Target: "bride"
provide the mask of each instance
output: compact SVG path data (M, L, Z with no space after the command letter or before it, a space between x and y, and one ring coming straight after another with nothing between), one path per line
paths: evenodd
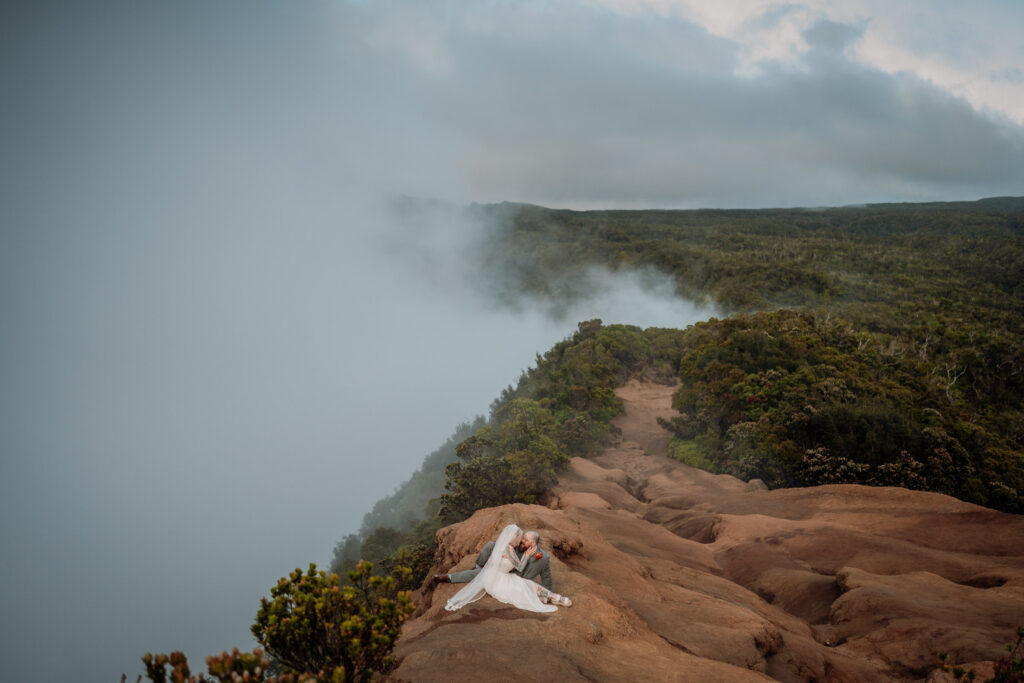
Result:
M521 559L516 551L523 533L516 524L509 524L501 532L494 546L495 550L477 576L446 602L446 610L453 611L479 599L486 593L502 602L526 610L538 612L552 612L557 610L556 605L571 606L571 602L568 598L549 591L542 586L513 572L522 570L529 558L528 552Z

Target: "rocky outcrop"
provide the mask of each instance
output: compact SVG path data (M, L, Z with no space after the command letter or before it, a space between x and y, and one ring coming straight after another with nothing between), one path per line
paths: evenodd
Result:
M513 505L479 511L467 521L440 530L435 571L470 568L478 549L508 522L538 530L551 553L556 590L570 595L576 604L552 614L524 613L487 597L453 614L443 607L458 585L426 585L415 595L419 611L406 625L396 650L400 662L390 681L508 680L611 681L837 681L936 680L936 652L945 651L956 662L983 662L1000 656L1016 625L1024 623L1024 519L935 494L900 489L838 486L768 491L731 477L696 470L666 458L667 437L655 417L671 415L669 387L633 382L619 391L627 410L616 422L623 434L623 443L592 460L575 459L544 506Z

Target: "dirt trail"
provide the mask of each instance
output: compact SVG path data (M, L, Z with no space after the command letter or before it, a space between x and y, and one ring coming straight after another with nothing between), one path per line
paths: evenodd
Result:
M443 603L460 587L428 583L416 594L417 616L406 624L396 650L400 663L389 681L506 680L513 671L520 680L602 681L863 681L946 681L935 669L935 652L944 651L959 664L1001 657L1016 625L1024 623L1024 517L1000 513L937 494L890 488L836 486L756 491L734 477L700 471L666 457L669 436L657 423L657 417L672 417L672 387L633 380L618 391L626 410L613 421L622 432L621 442L592 459L574 458L546 505L510 505L477 511L469 520L439 530L434 572L471 568L479 547L509 522L540 531L543 546L551 551L555 589L574 597L575 606L547 615L527 614L486 597L455 613L445 612Z
M632 379L616 392L624 404L624 412L612 420L613 424L622 431L623 446L634 443L649 454L656 455L666 455L670 436L657 422L658 417L669 418L676 414L671 405L672 396L677 387L650 383Z

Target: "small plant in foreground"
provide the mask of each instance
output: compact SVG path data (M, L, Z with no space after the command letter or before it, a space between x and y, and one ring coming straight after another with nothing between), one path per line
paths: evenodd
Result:
M1016 630L1017 639L1015 643L1005 645L1009 655L996 661L994 669L994 676L984 681L984 683L1024 683L1024 626L1018 626ZM944 671L952 673L956 680L974 681L978 676L973 669L967 669L957 666L950 667L947 663L948 653L939 653L940 668Z

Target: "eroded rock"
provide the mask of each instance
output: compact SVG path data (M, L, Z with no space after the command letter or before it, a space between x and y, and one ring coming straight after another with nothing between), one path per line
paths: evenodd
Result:
M694 470L665 456L666 439L655 418L671 416L671 388L633 382L619 391L627 410L615 423L622 431L622 443L591 460L575 460L544 506L513 505L478 511L472 518L439 531L435 572L471 567L479 548L510 522L541 532L543 546L551 551L555 590L570 595L576 604L551 614L525 613L486 597L456 613L444 612L444 603L460 586L426 584L416 593L417 615L407 623L395 651L401 661L389 680L730 681L760 680L805 681L947 680L936 669L936 652L947 651L952 662L989 662L1003 655L1017 625L1024 624L1024 518L983 509L939 494L858 486L831 486L767 491L731 477Z

